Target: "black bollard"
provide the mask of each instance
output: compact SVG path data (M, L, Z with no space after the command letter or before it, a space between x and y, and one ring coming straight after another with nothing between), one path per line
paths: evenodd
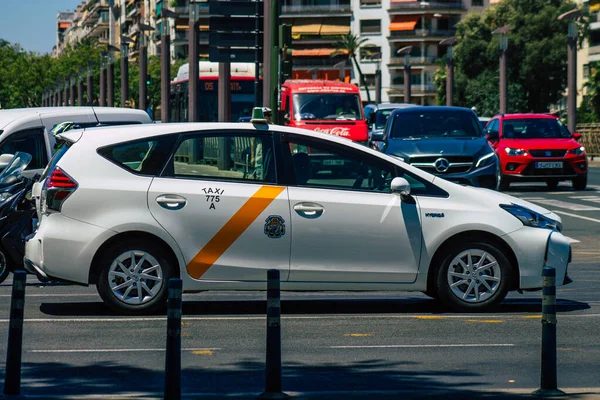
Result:
M168 283L168 296L167 329L166 359L165 374L165 383L164 400L177 400L181 399L181 329L182 307L182 280L178 278L171 278Z
M280 292L280 270L267 270L267 329L266 352L266 370L265 391L259 395L258 399L279 399L288 398L289 396L282 392L281 344L281 327L280 320L281 315Z
M556 272L554 268L550 267L544 267L542 273L543 280L542 297L542 343L541 366L541 387L531 394L538 396L563 396L567 394L557 388L557 341L556 326L557 322L556 315Z
M18 270L13 273L13 280L10 317L7 347L7 352L4 387L4 398L20 398L21 374L22 343L23 335L24 304L25 298L26 271Z

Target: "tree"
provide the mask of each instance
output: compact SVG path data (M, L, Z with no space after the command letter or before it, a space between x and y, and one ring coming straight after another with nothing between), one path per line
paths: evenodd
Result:
M475 107L481 115L493 115L499 111L499 37L491 33L499 26L510 25L507 53L508 107L510 112L545 112L562 97L567 81L567 22L557 20L559 15L576 7L574 3L564 0L506 0L489 8L481 15L473 14L469 15L457 25L457 44L454 48L455 78L455 103L462 106ZM445 93L441 85L445 84L445 75L440 72L435 80L438 85L438 104L444 99L441 93Z
M360 46L366 43L368 39L360 37L351 33L343 35L339 41L335 43L336 50L329 56L334 57L340 55L347 55L348 59L355 65L359 74L360 80L366 92L367 98L367 102L371 103L370 93L359 64L356 59L357 52L359 51Z

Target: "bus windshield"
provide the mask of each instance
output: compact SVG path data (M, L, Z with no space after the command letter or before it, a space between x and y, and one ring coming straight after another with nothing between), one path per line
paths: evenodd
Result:
M355 120L362 119L362 112L358 95L353 94L321 93L319 94L294 94L293 99L295 120Z

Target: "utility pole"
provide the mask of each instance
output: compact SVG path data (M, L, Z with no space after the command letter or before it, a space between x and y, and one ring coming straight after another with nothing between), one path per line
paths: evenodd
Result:
M279 71L281 60L281 55L279 49L279 28L280 2L276 0L264 0L264 24L263 59L263 105L271 108L273 115L273 122L278 125L280 121L278 104L279 96L280 74Z
M148 87L147 83L148 73L148 60L147 53L146 36L145 32L152 31L155 29L148 25L141 23L138 24L140 33L139 38L140 42L139 51L139 109L147 111L148 105Z
M453 52L453 46L457 43L457 39L455 37L451 37L441 41L439 46L447 46L446 73L446 106L453 106L454 88L454 75Z
M93 84L93 73L92 62L88 60L88 70L86 86L87 92L87 105L92 107L94 99L93 97L94 95Z
M163 26L163 33L161 36L161 122L165 123L169 122L170 112L171 114L170 105L170 85L171 65L170 58L171 39L169 18L177 18L177 14L169 9L163 8L161 11Z
M125 107L126 103L129 99L129 45L136 42L130 38L126 36L120 36L121 46L120 50L121 54L120 62L121 68L121 107Z
M199 29L197 3L190 1L189 7L189 23L188 54L189 59L188 100L188 122L199 122L199 117L199 51L198 46L199 38L198 27Z
M496 29L491 33L495 35L500 35L499 64L500 62L500 86L499 90L500 98L500 102L499 106L501 115L508 112L507 107L507 96L508 98L507 89L507 67L506 52L508 45L508 39L507 35L509 31L509 25L504 26Z
M107 52L103 51L101 53L101 62L99 84L100 84L99 99L99 106L103 108L106 104L106 81L107 77L106 68L106 63L105 63Z
M403 55L405 59L404 68L404 103L411 103L411 83L412 85L411 78L411 53L414 46L407 46L398 50L396 54Z
M563 20L568 21L568 76L567 80L568 86L567 111L568 119L568 128L571 133L576 132L576 127L577 85L577 40L578 32L577 19L581 16L581 11L577 8L559 16L557 20Z

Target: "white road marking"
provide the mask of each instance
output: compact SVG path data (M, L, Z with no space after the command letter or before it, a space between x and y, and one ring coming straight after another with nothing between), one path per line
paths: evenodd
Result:
M516 345L512 344L489 344L450 344L428 345L368 345L358 346L360 345L352 346L349 345L345 346L329 346L329 348L336 349L346 349L373 348L453 348L476 347L512 347Z
M164 352L166 348L151 348L133 349L128 349L67 349L45 350L29 350L26 352L33 353L97 353L120 352ZM182 351L186 351L217 350L221 350L221 348L183 348Z
M117 322L166 322L167 317L144 317L142 318L82 318L26 319L23 322L32 323L81 323L108 322L112 323ZM430 316L431 314L386 315L385 315L330 315L308 316L282 316L281 319L288 320L306 320L337 319L414 319L425 316ZM439 320L450 319L487 319L494 318L519 319L528 314L502 314L480 315L444 315L440 316ZM259 321L263 321L267 318L264 316L256 316L254 317L183 317L181 321L250 321L254 320ZM586 317L600 317L600 314L559 314L561 318ZM520 302L511 304L511 306L520 305L541 305L541 301L536 302ZM9 323L9 319L0 319L0 323ZM588 301L587 304L600 304L600 302ZM558 302L559 306L569 304Z
M542 198L538 197L524 197L523 200L529 201L534 203L538 203L555 207L577 211L596 211L600 210L600 208L592 206L580 204L561 201L559 200Z
M570 196L571 200L572 199L587 201L596 203L600 203L600 196Z
M565 215L572 217L590 221L600 223L600 220L588 217L582 216L575 214L564 212L556 210L553 210L554 213Z

